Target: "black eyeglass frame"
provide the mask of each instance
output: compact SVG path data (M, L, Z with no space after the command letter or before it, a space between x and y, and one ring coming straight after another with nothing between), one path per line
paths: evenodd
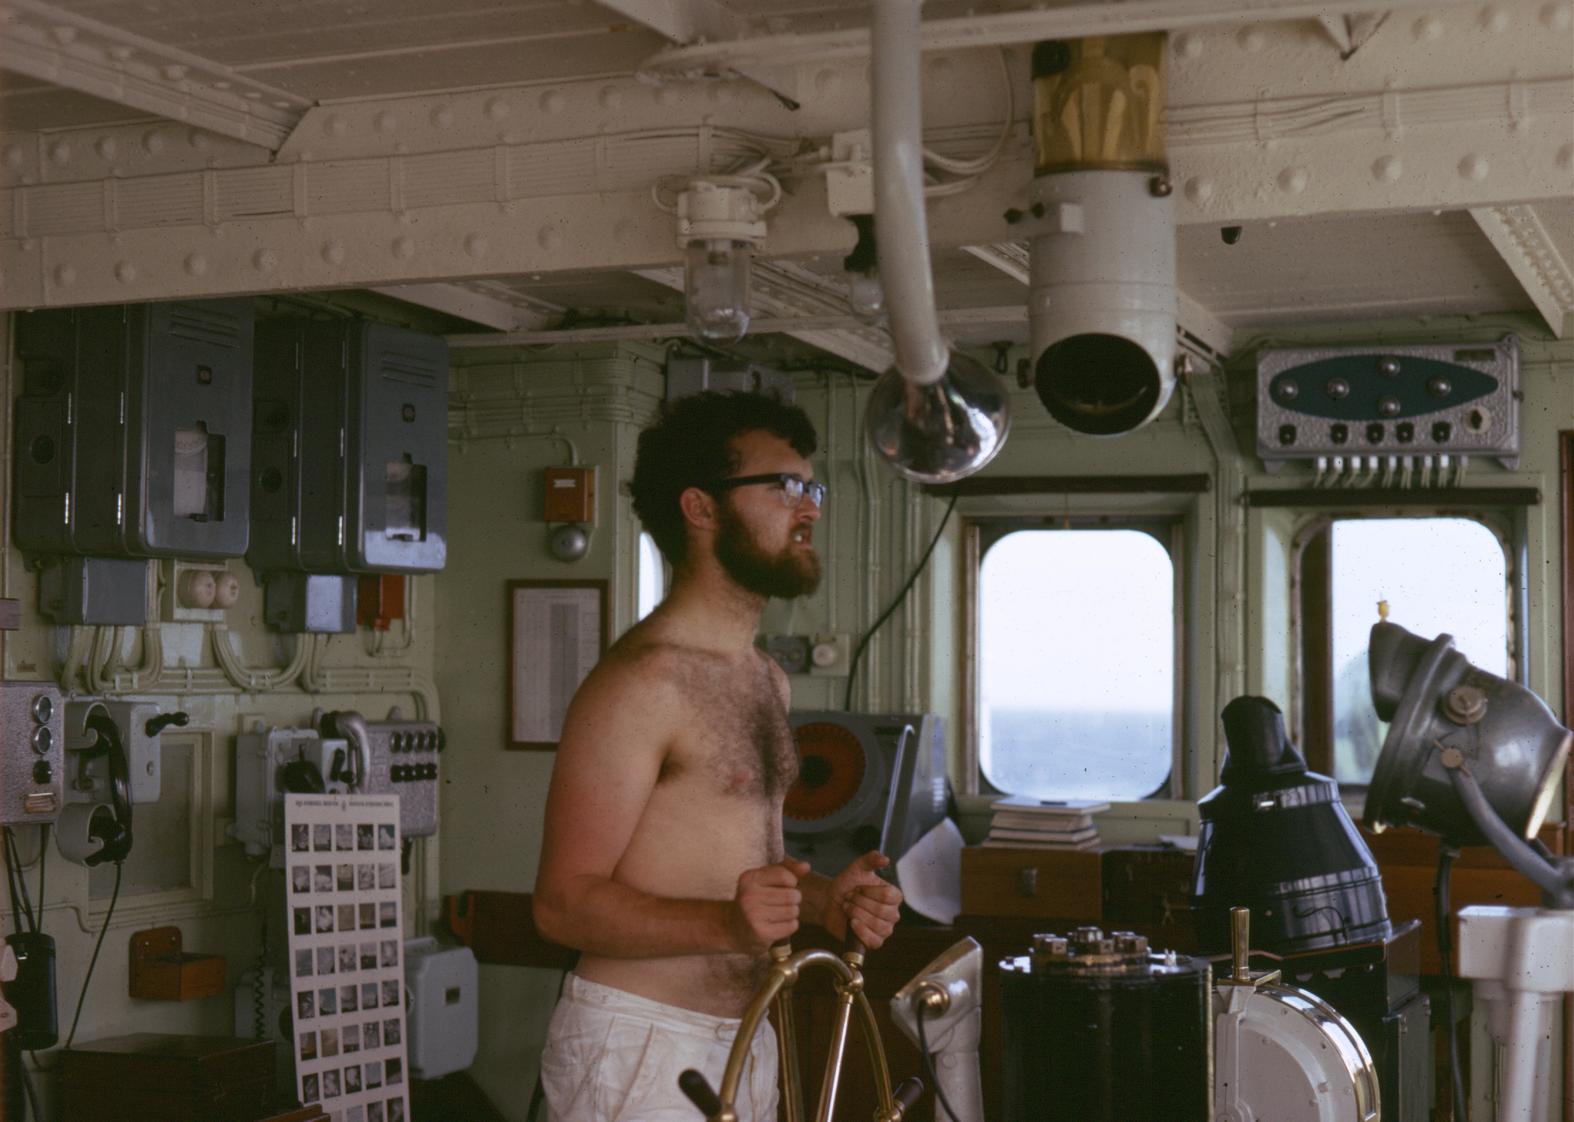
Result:
M775 484L782 487L784 498L789 508L796 509L806 497L822 510L829 486L822 481L804 479L795 473L783 472L752 475L723 479L701 488L712 494L719 494L737 487L751 485ZM789 487L795 483L799 490L797 499L792 501Z

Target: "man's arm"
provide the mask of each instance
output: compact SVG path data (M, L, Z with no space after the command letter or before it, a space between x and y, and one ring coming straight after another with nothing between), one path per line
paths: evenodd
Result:
M673 899L642 892L611 879L655 786L665 750L678 728L678 713L669 689L628 661L615 658L598 666L580 687L566 716L547 800L542 855L535 888L534 915L539 931L551 940L596 956L645 958L707 953L758 953L796 928L800 899L793 873L781 865L745 871L734 900Z

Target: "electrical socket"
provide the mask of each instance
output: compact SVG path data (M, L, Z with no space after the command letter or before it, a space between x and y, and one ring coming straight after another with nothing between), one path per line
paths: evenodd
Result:
M844 633L832 634L821 634L813 636L810 642L809 674L817 676L846 676L849 669L852 641L851 636Z
M767 655L775 661L789 675L807 673L810 666L811 645L808 637L791 635L769 635L764 637L763 647Z

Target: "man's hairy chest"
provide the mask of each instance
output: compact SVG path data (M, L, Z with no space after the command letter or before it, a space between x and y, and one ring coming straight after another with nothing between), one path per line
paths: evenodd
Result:
M660 783L697 783L705 792L779 803L798 775L798 760L785 708L767 670L717 668L700 663L679 683L686 718L662 765Z

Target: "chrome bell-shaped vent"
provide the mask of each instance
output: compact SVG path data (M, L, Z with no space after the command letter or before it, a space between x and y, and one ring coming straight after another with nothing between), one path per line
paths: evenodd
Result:
M1003 446L1010 426L1009 394L1000 379L978 362L952 351L945 373L934 383L920 384L908 380L895 368L886 371L877 382L866 406L865 431L876 450L900 475L919 482L937 484L950 483L970 475L987 465Z

